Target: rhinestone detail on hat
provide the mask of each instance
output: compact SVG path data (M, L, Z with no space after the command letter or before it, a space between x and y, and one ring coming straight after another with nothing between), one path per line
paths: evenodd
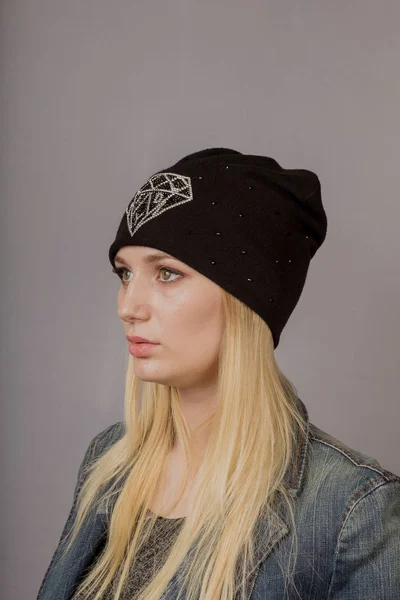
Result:
M131 237L143 225L148 221L157 217L163 212L179 205L193 200L193 194L190 177L170 172L164 172L155 174L149 178L147 182L137 191L126 209L127 223Z
M275 209L274 214L280 216L280 211L276 210ZM269 300L270 302L274 301L274 297L270 297ZM254 189L254 187L250 185L248 188L250 190ZM239 213L238 217L242 217L245 216L241 213ZM246 250L241 250L242 254L246 254ZM216 261L211 261L211 264L214 265L216 264ZM216 235L221 235L221 233L216 231ZM286 235L291 235L291 232L286 232ZM252 278L247 278L247 281L252 281ZM212 201L212 205L214 205L217 203L214 201ZM290 259L288 259L288 262L290 263L293 261ZM199 176L196 178L201 179L203 177ZM274 262L279 263L279 259ZM230 168L226 165L226 169ZM305 236L307 240L309 236ZM191 234L191 231L187 232Z

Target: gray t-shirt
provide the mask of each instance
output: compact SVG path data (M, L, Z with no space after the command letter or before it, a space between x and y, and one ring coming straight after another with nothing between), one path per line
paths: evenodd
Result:
M171 519L157 516L153 530L147 543L141 549L133 567L133 572L130 573L129 578L120 596L120 600L134 600L138 595L142 588L154 577L165 561L166 553L173 543L183 524L185 517ZM107 600L112 600L114 596L114 592L117 583L114 577L109 585L106 592L102 595L102 599ZM70 600L90 600L91 596L74 595Z

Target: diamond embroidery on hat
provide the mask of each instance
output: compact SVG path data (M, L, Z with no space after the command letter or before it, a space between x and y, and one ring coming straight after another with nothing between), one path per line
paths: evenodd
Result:
M158 216L163 212L179 205L193 200L193 195L190 177L170 172L162 172L154 175L138 190L129 204L126 210L128 228L131 236L143 225L148 221Z

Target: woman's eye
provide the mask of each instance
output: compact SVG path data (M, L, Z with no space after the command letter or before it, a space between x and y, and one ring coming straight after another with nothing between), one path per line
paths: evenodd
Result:
M123 278L123 273L128 270L124 268L114 268L113 267L112 272L117 274L117 275L123 283L124 282L126 281Z
M179 272L167 267L160 267L159 271L167 271L167 273L170 273L174 275L182 275ZM169 279L166 281L173 281L176 279L171 280ZM165 281L164 279L163 281Z
M130 280L123 279L123 275L126 271L130 273L129 269L127 269L123 267L120 268L114 268L113 267L112 272L116 273L120 279L122 283L129 283ZM181 273L171 268L167 267L160 267L158 271L166 271L166 272L174 275L181 276ZM173 279L168 278L167 280L163 279L160 280L164 282L166 283L174 281L177 278Z

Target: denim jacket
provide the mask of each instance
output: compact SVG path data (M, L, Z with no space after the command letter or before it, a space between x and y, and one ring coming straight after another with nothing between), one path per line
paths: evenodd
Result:
M285 589L285 577L279 563L279 556L283 556L292 541L291 521L283 515L275 513L273 518L259 517L255 539L255 567L246 576L246 596L237 595L237 600L339 600L400 600L400 477L383 468L377 460L351 448L311 423L304 402L298 400L307 428L307 438L299 437L293 460L285 476L285 485L294 499L296 531L298 539L298 554L295 572L295 585ZM124 434L124 422L117 422L96 435L89 445L79 469L72 507L38 593L37 600L70 600L85 570L91 563L107 527L106 513L102 504L90 512L70 550L63 561L60 557L66 536L76 517L77 498L85 479L84 470ZM176 573L163 595L162 600L174 600L178 592Z

